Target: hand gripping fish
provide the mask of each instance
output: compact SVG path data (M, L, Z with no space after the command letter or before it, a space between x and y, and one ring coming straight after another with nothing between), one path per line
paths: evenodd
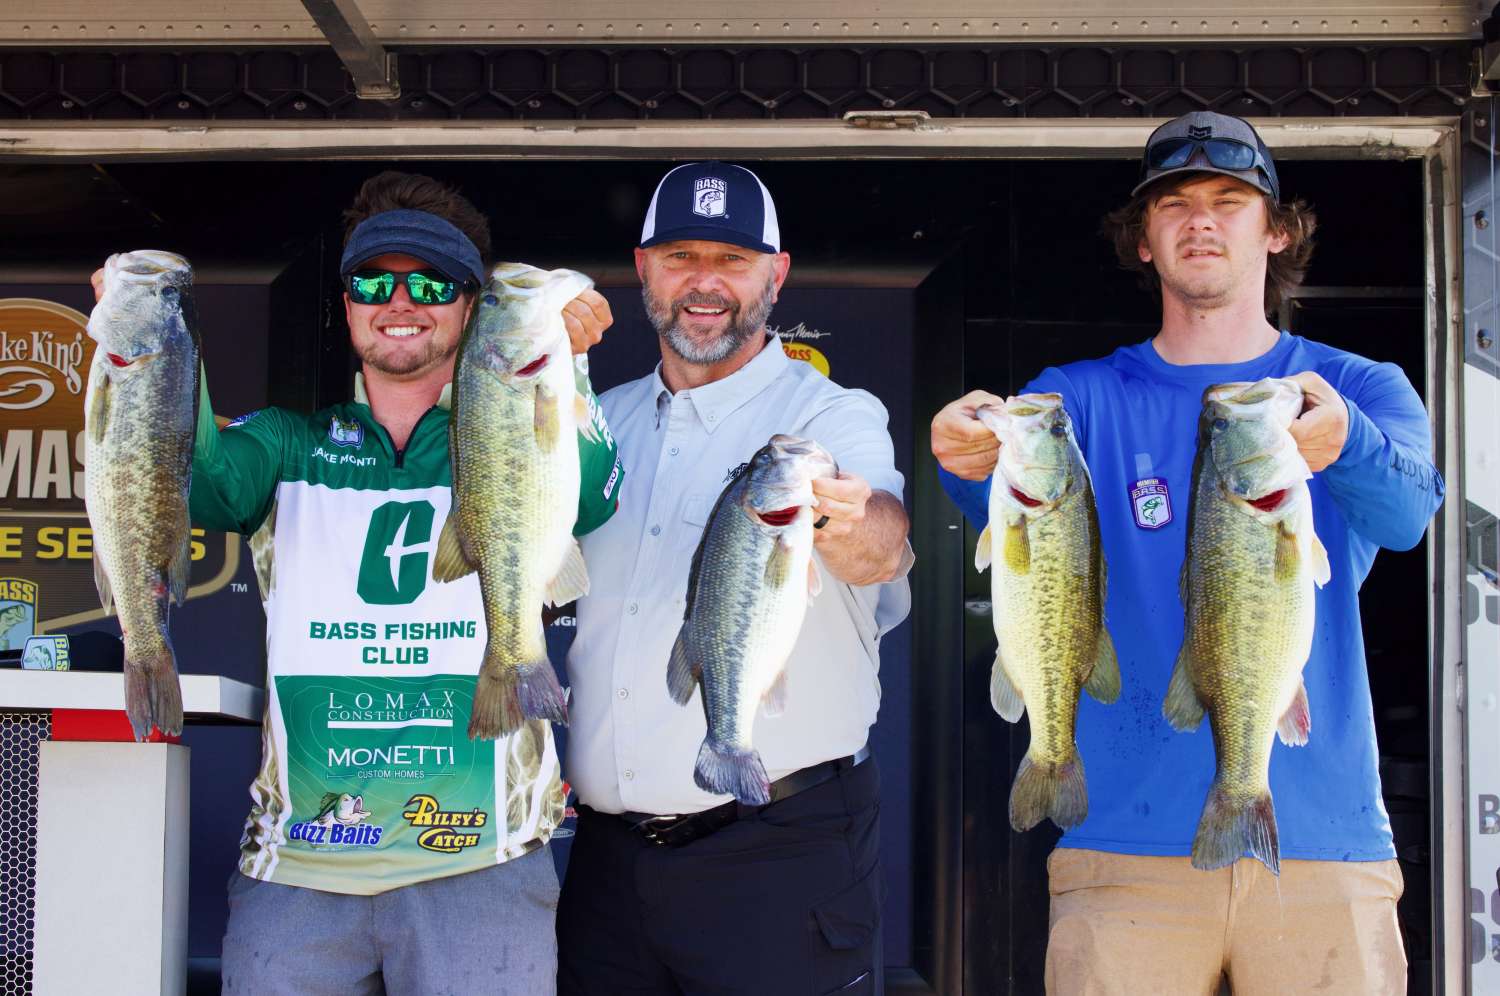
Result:
M1106 704L1116 701L1122 684L1115 649L1104 623L1106 571L1091 480L1059 394L1028 394L1010 398L1002 407L983 405L975 414L1001 440L1000 456L990 490L989 523L978 540L975 564L981 572L993 564L992 585L993 621L998 643L991 679L991 700L996 711L1011 723L1030 713L1031 743L1013 782L1010 803L1010 820L1016 831L1026 831L1048 816L1063 829L1082 823L1089 809L1084 770L1074 737L1080 689Z
M1307 743L1311 719L1301 673L1310 651L1314 622L1314 589L1330 579L1328 556L1315 534L1308 468L1287 428L1302 410L1303 392L1293 380L1267 379L1258 382L1220 385L1205 391L1193 477L1186 557L1181 571L1180 593L1186 612L1184 637L1162 710L1177 731L1196 730L1206 710L1211 720L1217 770L1203 810L1192 851L1192 865L1201 869L1222 868L1248 852L1279 875L1279 840L1267 774L1274 735L1290 746Z
M775 435L736 473L713 508L691 565L684 621L668 661L668 689L675 702L686 706L700 683L708 731L695 764L695 783L707 792L731 794L749 806L769 803L769 778L751 737L756 711L764 704L766 715L779 715L785 707L786 683L785 664L798 638L809 598L822 588L813 560L813 479L837 477L838 469L833 457L817 443L788 435Z
M588 592L588 575L573 532L580 484L577 432L591 432L584 398L578 392L569 340L561 308L593 283L587 276L570 270L547 271L519 263L501 263L492 271L461 340L453 383L450 439L453 479L453 508L443 527L433 567L433 579L446 583L478 570L488 638L477 682L468 732L471 738L490 739L516 731L527 718L567 723L566 701L546 652L542 605L563 605Z
M169 601L182 605L188 585L190 558L189 494L199 386L200 344L190 265L181 256L159 251L137 251L111 256L104 268L104 293L89 318L88 333L96 340L85 404L85 504L93 533L95 581L105 612L117 611L123 635L126 709L136 740L145 740L153 726L172 736L182 731L181 693L168 625Z

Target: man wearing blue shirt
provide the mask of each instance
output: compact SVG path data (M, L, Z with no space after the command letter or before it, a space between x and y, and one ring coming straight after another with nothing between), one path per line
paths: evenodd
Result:
M1407 549L1418 543L1443 497L1444 484L1431 460L1430 423L1421 401L1400 369L1279 331L1265 319L1270 306L1301 279L1311 253L1314 218L1303 203L1283 204L1272 157L1249 123L1224 115L1195 111L1153 132L1132 200L1106 220L1122 263L1161 291L1162 325L1156 337L1099 359L1046 369L1023 390L1061 393L1092 474L1109 577L1106 619L1118 653L1124 692L1113 706L1082 698L1076 731L1089 789L1089 816L1066 833L1048 863L1051 901L1046 987L1053 993L1212 993L1226 975L1236 995L1304 991L1404 994L1406 965L1395 911L1403 887L1380 789L1375 731L1360 626L1358 592L1378 548ZM1290 377L1306 391L1305 410L1290 430L1310 468L1316 530L1329 555L1333 579L1317 593L1314 642L1304 673L1313 725L1306 747L1273 746L1270 774L1283 858L1279 882L1253 858L1209 873L1192 868L1188 857L1215 762L1208 724L1189 734L1175 733L1160 712L1184 627L1177 581L1185 549L1190 480L1202 393L1211 384ZM945 489L976 527L983 527L999 442L973 416L977 406L1001 400L977 390L945 407L933 421L932 441ZM1164 501L1136 502L1145 493Z

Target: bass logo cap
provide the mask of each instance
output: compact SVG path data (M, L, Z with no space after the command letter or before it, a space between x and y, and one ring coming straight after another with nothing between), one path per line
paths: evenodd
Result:
M737 165L709 161L682 165L668 172L659 183L649 205L643 226L640 247L645 248L672 241L699 240L722 242L765 253L780 253L780 232L774 204L769 191L753 172Z

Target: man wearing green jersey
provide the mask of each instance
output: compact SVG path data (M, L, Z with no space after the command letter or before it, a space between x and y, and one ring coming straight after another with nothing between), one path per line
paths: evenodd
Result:
M352 346L360 361L352 400L309 415L268 407L216 430L205 386L201 397L191 496L194 524L269 539L258 558L267 614L268 706L263 726L263 757L229 895L230 915L222 956L225 993L296 994L488 992L530 996L555 991L557 881L547 842L564 813L564 798L550 726L536 719L497 741L469 741L465 731L486 635L477 575L441 585L431 581L431 558L451 501L448 405L456 351L476 293L484 281L488 223L465 198L431 178L388 172L365 183L352 206L341 267ZM612 515L622 473L598 404L590 404L598 443L579 437L582 472L576 533L588 532ZM612 320L604 297L589 290L567 305L564 315L575 354L597 342Z

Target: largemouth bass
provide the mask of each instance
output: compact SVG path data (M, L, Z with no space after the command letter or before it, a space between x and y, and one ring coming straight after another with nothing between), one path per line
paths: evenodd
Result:
M181 693L168 625L169 601L182 605L188 585L190 558L189 492L199 386L200 342L190 266L181 256L159 251L138 251L111 256L104 267L104 291L88 322L89 335L96 340L85 404L85 503L93 534L95 579L103 610L117 612L123 636L126 709L136 740L145 740L154 726L167 735L182 732Z
M675 702L686 706L701 683L707 731L695 765L695 783L707 792L732 794L742 803L759 806L769 802L769 779L751 735L757 709L763 705L767 715L779 715L785 707L785 664L798 637L809 598L822 588L813 560L813 479L837 477L835 459L816 442L778 433L736 473L715 504L691 564L684 621L668 661L668 689Z
M453 478L453 507L439 537L432 577L444 583L478 570L488 638L477 682L468 733L471 738L490 739L516 731L528 718L567 723L566 701L547 654L541 611L544 605L563 605L588 592L588 576L573 532L580 484L578 428L590 432L585 400L578 392L569 340L562 318L562 307L593 283L587 276L570 270L547 271L519 263L501 263L492 270L460 343L451 398L450 448Z
M1274 734L1289 746L1306 744L1311 723L1302 670L1310 651L1314 622L1315 589L1330 577L1327 554L1315 534L1308 480L1312 475L1287 428L1302 410L1303 391L1293 380L1267 379L1258 382L1220 385L1206 390L1200 419L1189 516L1187 549L1179 589L1186 612L1184 637L1162 710L1177 731L1193 731L1208 712L1216 757L1216 775L1208 793L1193 846L1191 863L1201 869L1222 868L1248 853L1279 875L1279 840L1267 774Z
M1008 399L1003 407L983 406L975 414L1001 441L1000 457L991 487L988 524L978 540L975 564L981 572L993 564L992 585L993 620L998 646L990 678L993 708L1010 723L1030 713L1031 742L1013 782L1009 808L1012 827L1023 832L1048 817L1065 829L1084 820L1088 807L1084 768L1074 739L1080 689L1103 703L1115 702L1122 686L1118 662L1104 619L1107 578L1091 479L1059 394L1027 394Z

